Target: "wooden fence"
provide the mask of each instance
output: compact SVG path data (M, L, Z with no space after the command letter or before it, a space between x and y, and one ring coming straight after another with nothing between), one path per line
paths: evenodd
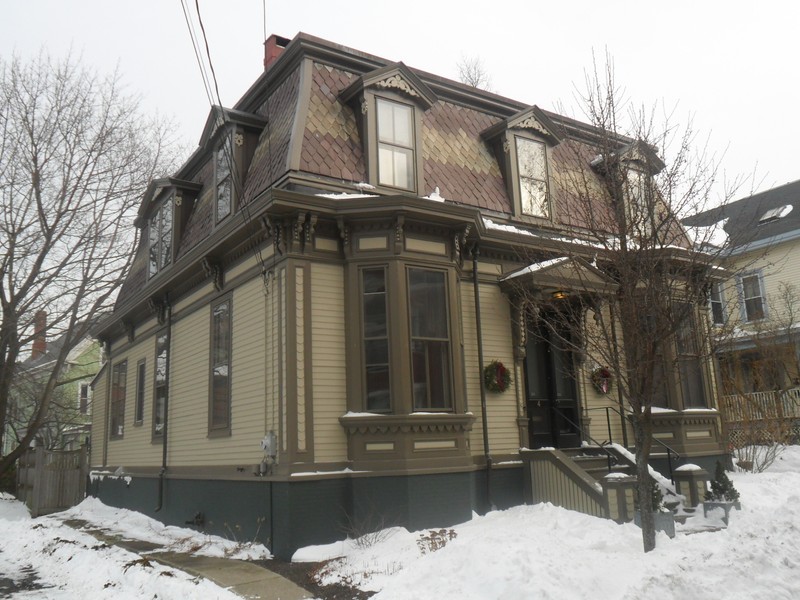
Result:
M18 461L17 474L17 498L26 504L34 517L64 510L81 502L84 498L88 468L87 448L85 446L78 450L72 451L50 451L40 447L28 450Z
M755 392L746 394L721 396L720 401L721 412L727 428L730 441L735 447L759 443L786 442L800 437L800 388L795 388L779 391Z

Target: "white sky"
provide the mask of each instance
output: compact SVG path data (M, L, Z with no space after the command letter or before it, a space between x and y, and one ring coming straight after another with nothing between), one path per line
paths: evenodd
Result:
M800 2L766 0L758 3L729 0L650 2L631 0L535 2L530 0L458 1L406 0L400 4L366 0L266 0L266 31L290 38L300 31L456 80L459 58L479 56L491 76L496 93L530 104L580 117L574 87L582 88L585 69L590 68L593 50L601 57L607 48L615 63L617 82L636 105L675 107L682 123L690 112L702 140L710 134L712 151L725 154L722 164L728 176L752 174L757 165L756 189L766 189L800 178L800 168L796 167L794 144L800 128L793 116L800 101L796 61L800 55ZM143 93L147 107L175 116L187 141L194 146L199 138L209 107L179 0L71 0L11 0L4 3L0 29L0 54L5 60L14 52L27 57L43 48L60 57L71 49L82 56L86 65L107 72L118 66L131 91ZM199 0L223 102L231 106L260 74L263 60L264 14L261 0ZM750 193L749 184L737 197Z

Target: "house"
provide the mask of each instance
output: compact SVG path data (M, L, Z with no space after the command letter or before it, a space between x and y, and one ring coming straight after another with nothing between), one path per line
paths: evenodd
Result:
M524 502L521 448L575 448L589 440L624 441L628 425L601 366L571 351L527 316L521 289L548 301L611 296L613 284L595 264L586 233L593 228L563 191L565 175L585 166L592 187L603 188L593 166L597 131L577 121L301 33L291 40L273 36L266 43L265 72L232 108L213 107L196 151L175 175L151 182L134 223L143 232L135 260L112 315L96 329L109 357L94 386L91 492L105 502L139 510L171 523L191 522L222 534L233 530L266 541L277 556L288 557L298 546L329 541L392 522L416 529L459 522L490 505L505 507ZM697 362L697 387L687 396L677 375L663 380L665 409L656 416L656 437L686 460L711 465L724 454L710 368ZM617 149L621 160L639 161L645 149L620 137ZM564 261L565 246L586 257Z
M36 433L35 444L52 450L74 450L89 442L91 431L92 394L91 383L100 369L100 344L87 334L70 350L59 374L46 420ZM3 453L7 454L25 435L31 418L39 404L39 396L54 367L58 356L66 340L66 334L57 335L52 341L48 341L47 312L40 311L35 315L36 331L29 358L18 364L11 390Z
M784 423L777 428L784 441L798 438L800 430L800 305L800 181L795 181L692 216L683 222L690 226L711 227L716 225L721 235L723 264L734 276L727 281L716 283L711 289L710 310L716 333L716 352L722 390L722 406L730 427L731 440L736 446L760 441L747 434L748 426L756 426L755 435L763 435L763 425Z

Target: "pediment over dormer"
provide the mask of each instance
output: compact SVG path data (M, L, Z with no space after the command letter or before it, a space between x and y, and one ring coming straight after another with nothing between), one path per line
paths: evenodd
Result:
M622 165L628 168L645 173L655 174L661 171L666 165L656 152L655 148L641 140L635 140L621 147L607 158L602 155L598 155L591 163L592 167L599 171L609 168L609 165Z
M199 143L200 148L205 148L210 144L214 144L218 133L222 129L226 129L232 125L240 127L244 130L252 131L259 133L263 130L267 123L266 119L254 114L215 105L210 109Z
M374 70L359 77L339 95L343 102L347 103L358 97L363 96L363 92L368 89L389 91L397 93L420 106L426 110L439 100L435 93L415 74L400 61Z
M544 138L552 145L558 144L562 139L559 129L543 110L534 105L494 124L494 125L480 133L483 139L490 142L508 130L525 130L533 134Z

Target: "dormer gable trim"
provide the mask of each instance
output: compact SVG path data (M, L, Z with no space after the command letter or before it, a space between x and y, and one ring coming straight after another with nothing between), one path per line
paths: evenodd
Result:
M481 137L486 141L491 141L499 136L508 130L517 129L527 130L546 139L550 144L555 145L559 143L562 139L558 126L537 106L533 105L497 123L481 132Z
M226 128L230 125L236 125L248 130L255 131L260 133L267 124L267 120L257 115L215 105L210 110L203 130L199 144L202 149L214 143L216 137L219 131Z
M636 170L654 175L664 169L666 165L658 155L654 147L641 140L635 140L621 147L606 159L601 155L597 156L591 163L592 167L599 171L603 171L607 166L616 163L627 168Z
M171 177L167 177L152 180L148 186L143 196L134 224L138 228L142 228L146 226L148 218L153 206L158 203L171 193L176 191L176 196L180 196L182 192L186 192L186 195L193 197L197 195L202 188L202 184Z
M371 71L358 78L340 94L340 100L345 103L349 103L354 99L360 97L366 89L375 88L396 92L405 96L425 110L429 110L439 99L427 84L426 84L402 62L397 62Z

